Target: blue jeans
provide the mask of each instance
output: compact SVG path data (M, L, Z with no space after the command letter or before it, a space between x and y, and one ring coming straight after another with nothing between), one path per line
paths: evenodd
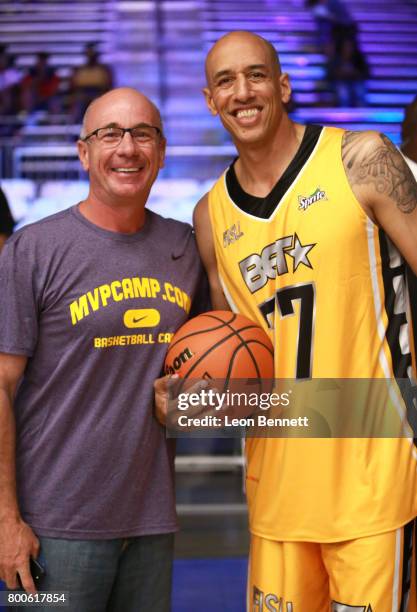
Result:
M38 560L44 566L46 573L37 586L39 591L69 592L69 606L60 608L27 606L19 608L13 607L8 609L14 612L18 610L26 611L49 612L55 609L65 612L170 612L174 534L170 533L111 540L69 540L40 537L41 548Z

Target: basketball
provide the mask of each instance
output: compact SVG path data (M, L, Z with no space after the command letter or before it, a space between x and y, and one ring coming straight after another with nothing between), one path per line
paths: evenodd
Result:
M165 361L165 374L178 374L181 378L206 379L234 379L261 378L272 379L274 375L273 346L265 331L257 324L242 315L227 311L209 311L189 320L176 332L170 344Z

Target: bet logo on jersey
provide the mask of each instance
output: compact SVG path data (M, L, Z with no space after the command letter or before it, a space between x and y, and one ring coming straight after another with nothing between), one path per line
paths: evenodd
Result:
M259 254L254 253L239 262L240 271L249 290L254 293L263 287L269 280L288 273L288 257L292 258L292 272L296 271L301 264L309 268L313 268L308 255L317 243L302 244L296 232L292 235L286 236L275 241L265 246Z

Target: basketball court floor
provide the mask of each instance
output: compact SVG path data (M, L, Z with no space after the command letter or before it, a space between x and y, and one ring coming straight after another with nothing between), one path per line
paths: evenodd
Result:
M216 611L229 612L244 612L245 608L246 559L237 557L238 558L215 558L191 560L180 559L176 560L174 568L174 583L172 612L192 612L196 610L200 612L212 612Z

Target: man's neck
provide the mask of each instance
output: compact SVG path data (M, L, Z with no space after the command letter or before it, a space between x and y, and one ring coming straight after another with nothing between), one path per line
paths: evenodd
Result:
M289 121L281 126L274 139L267 143L251 145L236 143L239 154L239 158L235 165L236 176L242 188L246 192L258 197L266 197L283 174L298 150L304 134L305 126Z
M87 220L101 228L106 230L120 233L131 234L135 233L143 227L145 220L145 205L133 204L108 205L98 201L90 195L83 201L79 204L79 211Z

